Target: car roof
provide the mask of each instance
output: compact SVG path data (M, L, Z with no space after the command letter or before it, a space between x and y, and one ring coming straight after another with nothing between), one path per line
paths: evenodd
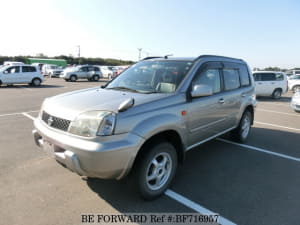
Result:
M171 57L167 56L163 57L147 57L141 60L149 60L154 61L161 60L178 61L192 61L194 62L201 59L206 59L208 58L214 60L220 60L230 62L246 63L241 59L228 57L224 56L212 55L201 55L197 57Z
M253 73L283 73L285 72L279 71L253 71Z

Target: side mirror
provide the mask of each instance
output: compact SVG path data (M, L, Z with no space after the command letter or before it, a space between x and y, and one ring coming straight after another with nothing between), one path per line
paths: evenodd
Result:
M8 74L8 71L7 70L2 73L7 74Z
M200 97L209 96L213 94L213 91L211 86L207 85L194 85L192 90L191 92L191 96L194 97Z

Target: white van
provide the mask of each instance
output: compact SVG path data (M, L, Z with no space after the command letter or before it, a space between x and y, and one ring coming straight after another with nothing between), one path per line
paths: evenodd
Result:
M23 62L7 61L6 61L2 64L5 66L21 65L25 65L24 64Z
M254 71L253 74L255 82L255 91L257 96L272 96L272 98L277 99L281 98L282 94L286 93L288 90L288 85L287 78L286 74L282 72L268 71Z
M22 64L23 65L4 66L0 68L0 85L3 84L20 84L27 83L34 86L40 86L43 81L43 76L40 71L35 67L30 65Z

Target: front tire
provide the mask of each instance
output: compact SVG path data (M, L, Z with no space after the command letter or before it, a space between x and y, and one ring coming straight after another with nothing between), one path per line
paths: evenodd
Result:
M276 89L276 91L275 89L272 95L272 98L275 99L280 99L282 94L282 91L280 89Z
M149 149L142 157L137 160L141 160L138 165L137 170L137 180L139 191L142 197L147 200L153 199L163 194L170 184L175 174L177 166L177 155L176 150L173 145L167 142L162 142L156 144Z
M251 128L252 118L252 114L249 110L245 111L240 121L239 125L236 129L232 131L232 135L233 139L241 143L245 143L247 140L249 136Z
M77 80L77 76L75 75L71 75L70 78L71 83L72 82L76 82Z
M297 93L295 92L300 91L300 85L295 85L297 86L294 86L292 90L294 92L292 93Z

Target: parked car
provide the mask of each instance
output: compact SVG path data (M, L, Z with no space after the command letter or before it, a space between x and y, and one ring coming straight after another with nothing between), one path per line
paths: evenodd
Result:
M118 66L116 67L116 71L117 72L113 73L112 78L114 78L118 76L125 70L130 66Z
M105 78L111 79L112 75L113 75L113 71L111 69L110 70L108 66L98 66L102 74L102 77Z
M286 74L282 72L266 71L254 71L253 74L255 82L255 91L257 96L272 96L272 98L277 99L281 98L282 94L286 93L288 89L288 85L287 78Z
M57 65L46 64L44 65L43 65L42 69L42 73L45 75L47 75L51 77L59 77L60 75L63 71L62 67L57 66Z
M291 102L291 106L295 111L300 113L300 90L297 90L293 96Z
M34 86L40 86L44 79L43 76L39 70L35 67L30 65L22 64L23 65L5 66L1 67L0 70L0 85L3 84L20 84L27 83Z
M7 66L20 65L24 65L24 63L23 62L9 61L5 61L3 64L3 66Z
M300 75L293 75L291 76L290 76L288 80L288 85L290 91L291 89L294 93L298 91L299 89L300 91Z
M129 68L116 78L103 87L98 87L63 94L46 99L42 105L39 117L34 122L35 129L33 134L36 144L52 154L58 162L79 175L109 179L121 179L130 173L135 179L136 185L131 187L137 187L144 198L149 199L154 198L162 194L170 184L174 176L178 162L182 162L187 151L201 144L228 132L238 141L243 142L247 140L253 120L256 103L253 78L246 63L242 60L225 57L204 55L196 58L157 58L141 61Z
M70 81L74 82L78 80L79 79L87 79L90 81L99 81L101 74L100 70L97 66L83 65L84 66L69 67L64 70L61 74L60 77L65 79L66 81Z

